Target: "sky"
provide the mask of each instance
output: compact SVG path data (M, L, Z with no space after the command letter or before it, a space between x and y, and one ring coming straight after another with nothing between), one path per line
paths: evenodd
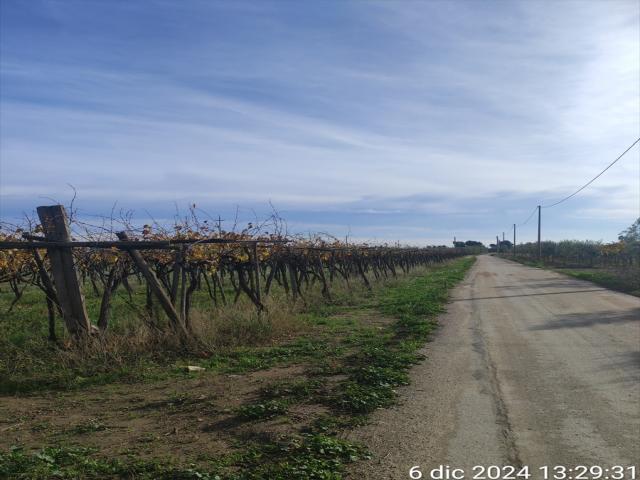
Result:
M237 211L241 222L268 215L273 205L292 232L325 232L362 241L416 244L450 244L454 237L488 242L525 220L536 206L564 197L592 178L640 136L640 1L516 1L399 0L391 1L248 1L0 0L0 219L11 222L39 205L70 202L75 188L78 213L89 220L117 209L133 210L136 221L165 220L192 204L229 224ZM640 215L640 149L638 145L585 191L557 207L542 210L544 239L587 239L611 241ZM530 241L536 237L535 217L518 229L518 241Z

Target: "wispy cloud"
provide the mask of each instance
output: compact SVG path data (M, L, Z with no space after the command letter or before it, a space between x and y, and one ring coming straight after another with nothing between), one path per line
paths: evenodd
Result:
M635 1L589 2L335 2L303 5L289 2L163 2L125 3L40 0L27 3L9 0L1 3L0 215L13 216L40 203L43 195L64 198L73 183L87 212L108 208L115 200L127 207L161 213L173 210L173 202L197 202L210 211L231 211L236 204L259 209L274 201L296 228L333 230L339 235L440 243L456 234L485 240L523 218L540 199L561 197L595 174L640 134L640 8ZM638 148L575 201L545 215L545 234L557 238L574 235L611 239L639 213Z

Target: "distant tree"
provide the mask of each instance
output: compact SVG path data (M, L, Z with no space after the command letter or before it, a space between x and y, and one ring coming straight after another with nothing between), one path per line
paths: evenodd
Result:
M628 243L640 242L640 216L632 225L619 234L619 240L623 242Z
M640 257L640 218L638 218L631 226L619 234L619 239L622 245L623 250L628 254L636 257L636 258Z
M477 241L467 240L468 241L464 242L466 246L475 246L482 247L484 246L482 242Z
M461 241L455 241L454 243L454 247L457 248L461 248L465 247L465 242Z

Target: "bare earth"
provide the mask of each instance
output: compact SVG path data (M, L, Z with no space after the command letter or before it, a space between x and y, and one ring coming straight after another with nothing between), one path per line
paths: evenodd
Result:
M424 350L427 360L412 370L412 385L400 391L401 403L397 408L375 412L370 424L349 434L348 438L368 444L375 456L373 461L354 465L350 479L409 479L409 468L419 465L423 473L441 464L464 469L470 479L473 465L529 465L534 479L540 478L538 466L612 465L637 465L640 454L640 299L547 271L528 267L486 255L480 257L464 282L455 289L447 313L439 319L441 326Z

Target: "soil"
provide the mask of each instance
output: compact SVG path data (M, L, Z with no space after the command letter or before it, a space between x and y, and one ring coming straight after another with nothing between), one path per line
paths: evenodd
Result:
M197 374L195 378L179 379L173 378L151 383L113 384L65 392L50 392L27 395L0 397L0 449L7 449L14 445L22 445L34 450L47 446L66 445L98 448L101 456L114 456L133 455L141 459L174 459L180 462L219 457L234 451L239 443L255 440L273 440L279 436L298 433L320 416L330 412L326 406L309 402L292 404L286 415L259 421L241 421L234 412L237 407L258 401L262 388L279 382L305 380L314 366L308 362L242 374L223 374L206 371ZM338 314L342 318L348 318L359 325L381 328L393 321L369 309ZM313 377L327 384L327 388L344 378L340 375ZM339 341L349 330L338 333L332 341ZM321 328L313 327L311 335L321 332Z

